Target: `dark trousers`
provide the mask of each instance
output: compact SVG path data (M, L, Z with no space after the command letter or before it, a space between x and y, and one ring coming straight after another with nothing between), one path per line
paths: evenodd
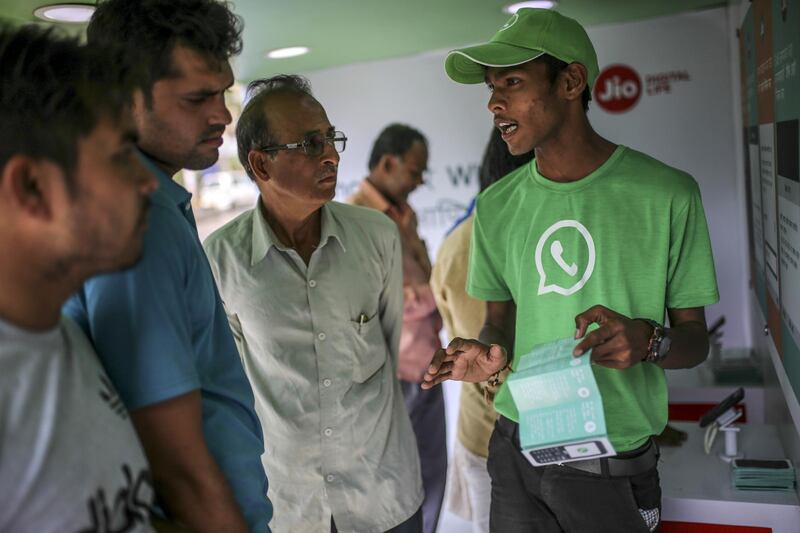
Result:
M422 513L420 508L408 520L389 530L385 533L422 533ZM333 517L331 517L331 533L338 533Z
M490 531L494 533L517 533L650 532L639 510L660 508L661 493L657 468L629 477L611 477L589 473L566 466L533 467L519 450L518 425L501 416L490 439L487 467L492 481L491 496Z
M423 487L425 494L422 506L423 533L435 533L444 497L447 469L447 461L445 411L442 387L422 391L419 384L400 380L406 406L416 436L421 466Z

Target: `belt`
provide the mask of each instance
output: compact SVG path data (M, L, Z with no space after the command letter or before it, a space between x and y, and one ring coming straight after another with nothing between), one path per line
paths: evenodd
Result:
M651 436L646 443L637 449L621 453L613 457L573 461L558 466L582 471L606 477L629 477L644 473L657 466L660 453L655 441ZM500 416L495 427L499 433L512 440L516 447L520 449L519 436L519 425L506 417Z

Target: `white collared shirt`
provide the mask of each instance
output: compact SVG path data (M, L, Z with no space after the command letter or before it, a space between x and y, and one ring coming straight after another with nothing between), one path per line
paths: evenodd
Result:
M408 519L420 507L423 497L417 446L396 376L398 347L402 323L402 253L396 225L387 217L373 210L331 202L321 208L321 239L307 266L296 251L280 243L258 207L247 211L211 235L204 244L256 399L256 408L265 434L264 466L270 479L269 496L275 508L271 526L276 533L306 531L329 532L332 514L340 531L386 531Z

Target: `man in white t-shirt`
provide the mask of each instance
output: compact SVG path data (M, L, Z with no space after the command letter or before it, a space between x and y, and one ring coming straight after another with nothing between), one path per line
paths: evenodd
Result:
M139 163L128 105L132 91L126 88L121 62L80 46L76 40L55 38L51 31L27 26L16 30L0 29L0 212L0 239L0 405L0 531L72 532L151 531L148 509L154 493L148 466L128 415L83 333L74 323L60 316L62 304L90 275L129 267L141 256L148 195L156 188L155 178Z

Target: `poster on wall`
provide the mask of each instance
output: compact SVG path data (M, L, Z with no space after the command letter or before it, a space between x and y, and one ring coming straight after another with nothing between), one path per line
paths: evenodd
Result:
M772 30L773 52L776 171L780 277L781 281L781 330L780 341L785 367L795 390L800 393L800 295L800 173L798 169L800 157L800 140L798 134L798 120L800 116L800 74L797 69L800 58L800 7L796 1L791 3L786 0L772 1Z
M775 306L779 299L780 292L779 281L777 207L777 199L775 183L775 142L774 123L759 124L759 149L762 225L764 236L764 251L763 249L765 272L769 299L769 305Z
M767 314L762 197L760 169L759 126L757 80L756 76L757 68L755 45L755 35L752 10L748 10L740 32L740 46L743 54L741 75L744 89L742 93L743 103L746 113L743 123L747 126L745 138L747 144L746 151L746 163L747 194L749 202L748 215L750 239L753 244L751 263L752 284L762 313Z
M771 337L796 396L800 397L800 271L800 97L800 74L797 69L800 58L800 5L785 0L755 0L744 19L739 33L747 149L745 155L749 185L750 204L749 229L751 233L754 288L765 315Z
M798 133L798 118L777 122L776 134L779 230L780 238L781 317L782 321L781 342L781 349L788 372L795 377L796 387L800 385L800 307L800 164L800 144Z
M777 195L775 184L774 93L774 72L772 26L772 4L774 0L754 0L752 7L754 16L757 98L759 134L759 148L762 226L764 243L764 271L767 289L766 302L766 315L768 327L779 353L781 348L780 337L781 332L780 309L780 288L778 256Z

